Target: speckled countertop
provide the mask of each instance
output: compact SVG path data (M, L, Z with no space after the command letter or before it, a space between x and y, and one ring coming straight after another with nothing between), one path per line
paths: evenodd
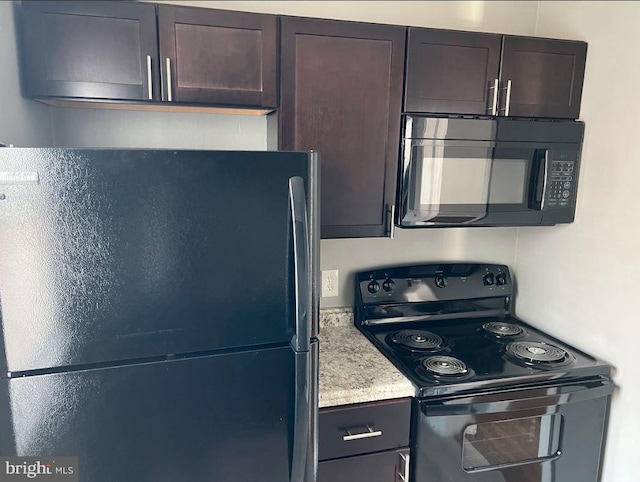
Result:
M320 313L320 325L319 404L320 408L334 406L413 396L416 392L411 382L394 367L392 363L373 346L353 325L353 312L349 309L341 308L337 309L323 309Z

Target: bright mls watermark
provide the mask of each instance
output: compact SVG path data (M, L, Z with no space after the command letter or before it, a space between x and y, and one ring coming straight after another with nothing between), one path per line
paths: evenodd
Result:
M34 481L59 482L78 482L78 457L0 457L0 482Z

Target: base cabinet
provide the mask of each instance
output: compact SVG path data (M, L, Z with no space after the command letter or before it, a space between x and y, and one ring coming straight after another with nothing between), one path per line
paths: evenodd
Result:
M405 398L321 409L319 416L319 448L318 482L409 482L410 455L408 450L411 406L411 399Z
M320 462L318 466L318 482L399 482L408 481L409 458L407 450L397 450L351 457L342 459Z

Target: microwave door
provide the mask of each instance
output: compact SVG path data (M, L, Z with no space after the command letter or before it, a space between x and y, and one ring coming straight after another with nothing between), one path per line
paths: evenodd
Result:
M491 225L533 225L540 224L544 202L549 150L537 144L513 143L498 143L494 151L489 192L488 214L484 221Z
M420 140L412 139L405 147L402 211L401 224L405 226L444 224L456 225L476 222L486 216L491 190L493 142L481 142L429 140Z

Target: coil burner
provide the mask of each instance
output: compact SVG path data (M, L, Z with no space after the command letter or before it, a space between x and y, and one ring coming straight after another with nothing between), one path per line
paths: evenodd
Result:
M445 341L438 335L431 332L420 330L402 330L391 334L390 338L393 343L413 350L422 351L436 351L445 348Z
M552 366L556 366L571 363L574 358L567 352L560 348L550 344L539 342L532 342L525 341L521 342L515 342L509 343L506 347L506 354L509 355L517 361L527 364L546 364Z
M463 376L468 374L469 370L464 362L456 358L448 356L433 356L425 359L422 362L423 367L432 374L443 376Z
M509 323L497 321L495 322L490 322L486 323L481 327L484 331L499 338L514 338L526 334L525 330L521 327L517 325Z

